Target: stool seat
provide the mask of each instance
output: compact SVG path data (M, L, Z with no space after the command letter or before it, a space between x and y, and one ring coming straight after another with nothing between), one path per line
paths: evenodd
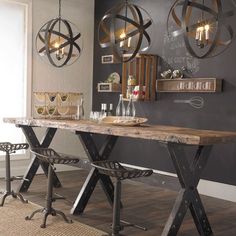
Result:
M49 163L48 168L48 174L47 191L46 202L46 206L33 212L30 216L26 216L25 219L27 220L31 220L36 213L40 213L44 214L43 221L44 222L40 225L41 229L46 227L46 222L48 215L56 216L57 214L62 216L65 222L69 223L73 222L67 218L65 214L61 211L57 210L52 207L52 202L53 202L57 199L64 199L63 197L55 198L53 196L53 175L54 164L74 164L79 162L80 161L78 158L72 157L67 155L59 154L54 150L50 148L35 148L30 151L41 161Z
M28 149L29 147L30 146L26 143L21 143L13 144L9 142L2 142L4 143L0 143L0 151L11 153L13 153L18 150Z
M124 226L132 226L138 228L138 229L147 230L146 228L126 221L120 220L120 212L121 184L121 180L130 179L141 177L146 177L150 176L153 172L152 170L148 169L143 170L132 168L127 168L121 165L118 161L106 160L104 161L97 161L90 164L97 169L101 174L107 175L116 179L114 193L113 213L112 232L112 233L108 235L116 236L119 236L120 234L119 232L124 229Z
M145 177L150 176L153 172L152 170L148 169L143 170L131 168L127 168L123 166L117 161L112 161L109 160L105 161L101 161L93 162L91 165L99 170L100 173L114 177L120 179L120 180L129 179L141 177Z
M35 148L31 150L32 153L36 155L39 159L53 165L54 164L75 164L79 162L79 159L77 158L62 154L59 154L54 150L50 148Z
M10 154L14 153L18 150L28 149L29 145L26 143L21 143L13 144L9 142L1 142L0 145L0 151L4 152L6 153L5 157L6 175L5 180L6 178L6 189L3 196L2 195L2 200L0 204L0 206L3 206L6 198L7 197L11 195L12 195L12 197L16 198L18 197L23 203L27 203L27 202L19 192L14 192L11 188L11 182L18 179L18 180L23 178L17 177L11 177L10 160Z

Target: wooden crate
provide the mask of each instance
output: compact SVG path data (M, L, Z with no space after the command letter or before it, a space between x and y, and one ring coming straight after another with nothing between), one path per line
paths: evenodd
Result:
M127 84L129 75L131 75L135 77L137 81L137 86L139 86L139 91L143 91L143 88L145 88L145 93L143 97L142 93L139 93L138 98L138 100L152 101L156 100L156 88L157 72L157 68L158 58L156 55L152 55L140 54L136 56L134 60L122 64L122 93L124 98L126 98L127 88Z

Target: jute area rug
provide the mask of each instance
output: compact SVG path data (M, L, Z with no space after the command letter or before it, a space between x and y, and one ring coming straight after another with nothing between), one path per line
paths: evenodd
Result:
M75 221L71 224L66 223L62 220L61 216L48 216L47 225L45 229L40 228L42 221L42 213L37 213L32 220L26 221L24 216L30 215L34 210L42 208L41 207L32 203L24 204L18 200L10 199L5 202L4 207L0 207L0 236L102 236L107 234L101 231L94 228L81 223Z

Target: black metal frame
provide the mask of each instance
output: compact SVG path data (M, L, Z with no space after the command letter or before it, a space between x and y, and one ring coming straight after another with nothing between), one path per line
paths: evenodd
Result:
M193 218L198 231L200 235L208 236L213 235L213 233L202 203L197 189L201 174L203 170L206 165L212 149L212 146L199 146L197 150L192 164L189 164L184 152L183 146L178 144L172 143L167 143L166 146L175 168L179 181L181 185L181 190L180 190L171 213L163 231L162 236L167 236L177 235L185 215L189 208Z
M108 201L113 206L114 194L114 186L109 176L105 175L99 173L97 169L93 167L90 172L77 198L71 211L72 214L79 214L83 213L88 201L91 196L96 185L99 179ZM98 150L92 136L92 134L83 132L76 132L81 141L88 156L89 161L92 162L102 160L107 160L109 157L112 150L116 143L118 136L112 136L108 135L103 145L100 150Z
M151 43L151 39L146 30L148 28L153 24L151 18L145 23L141 12L144 10L149 17L149 15L145 10L138 6L134 4L130 3L126 0L111 9L104 15L99 24L98 36L99 44L103 48L111 47L114 55L117 60L121 62L127 62L132 60L136 56L140 49L142 44L143 38L145 37L147 41L147 46L148 44L146 51L150 47ZM125 57L123 56L124 52L118 49L117 45L121 42L127 39L136 35L139 34L138 42L135 48L131 54L131 56ZM136 29L126 35L126 37L122 39L116 37L115 26L116 28L116 20L118 19L124 21L125 25L128 23L135 27ZM129 9L134 19L131 19L126 16L121 15L120 13L124 8L126 13L128 8ZM109 42L103 42L99 36L100 31L104 32L110 40ZM111 23L109 29L105 26L104 20L111 19Z
M20 125L19 126L22 130L29 144L31 149L38 148L48 148L55 134L57 129L53 128L48 128L45 135L40 143L32 127L28 126ZM19 187L19 192L26 192L28 189L39 167L40 166L41 166L46 176L48 176L48 170L49 164L44 162L40 162L38 158L34 155L30 164L24 176L24 179ZM61 184L54 171L53 172L53 183L54 187L61 187Z
M181 185L181 189L177 197L171 213L163 231L162 236L170 236L177 235L187 210L190 209L193 218L198 231L200 235L209 236L213 234L210 224L206 215L205 210L200 198L197 188L200 178L202 172L207 163L213 146L198 146L193 162L189 164L183 149L184 144L174 143L164 143L168 151L174 165L179 181ZM99 180L110 204L113 205L114 195L114 187L111 180L108 176L101 174L93 166L71 210L71 214L82 214L89 200L98 181ZM89 132L76 132L89 158L90 162L99 161L108 159L117 141L118 137L116 136L108 135L100 150L97 148L93 138L93 134ZM49 128L41 144L39 142L33 131L32 127L26 126L20 126L22 129L31 147L48 147L50 144L55 134L56 130L55 128ZM28 182L24 181L21 187L21 191L27 191L28 188L38 168L39 164L36 156L31 163L25 175L30 181ZM54 176L53 185L60 186L60 183L53 172ZM47 175L47 167L43 165L43 169Z
M233 30L231 26L225 23L225 18L235 15L233 9L227 12L223 12L221 0L214 0L213 4L214 3L217 9L217 11L199 3L195 0L189 1L191 0L176 0L172 6L169 12L167 20L167 28L168 34L174 37L181 35L183 35L185 44L188 51L192 56L200 59L208 57L213 57L218 55L224 52L231 43L234 35ZM191 34L194 31L205 22L211 23L215 22L217 26L215 29L215 34L213 39L211 41L209 47L203 55L198 52L191 46L189 38L192 37ZM189 25L189 20L192 13L192 9L193 7L212 15L212 18L205 20L204 19L200 22L196 23L192 25ZM171 33L169 31L169 21L171 14L175 24L181 28ZM230 38L226 41L221 41L220 38L221 28L224 27L228 32ZM181 15L180 19L176 14L175 8L178 6L182 7ZM220 45L226 47L218 53L215 53L215 48ZM203 51L200 48L199 51Z
M54 66L58 68L60 68L66 65L68 65L68 63L71 59L73 56L79 58L79 57L81 53L81 48L76 41L77 40L81 37L81 33L74 34L71 27L72 23L67 20L63 19L61 16L61 0L59 0L59 16L56 18L49 21L42 26L38 33L36 37L36 48L38 48L37 45L37 40L41 41L44 45L42 48L38 49L38 51L39 55L43 53L46 55L50 63ZM69 51L66 56L66 60L65 58L62 63L57 63L61 60L59 59L55 62L51 55L51 54L56 52L56 51L64 48L69 45ZM51 35L56 35L60 38L64 39L66 41L62 44L57 48L53 48L51 40ZM67 31L68 34L61 33L61 26L62 22L64 24L68 32ZM73 52L73 47L77 48L78 54L73 55L75 54L71 53ZM55 30L56 26L58 25L59 31ZM75 59L74 62L76 61Z

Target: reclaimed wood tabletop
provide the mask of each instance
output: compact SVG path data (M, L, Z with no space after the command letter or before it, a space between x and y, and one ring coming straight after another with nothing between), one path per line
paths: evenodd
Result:
M114 136L135 138L151 140L155 140L161 142L167 142L180 143L190 145L210 145L219 143L236 142L236 132L226 131L207 130L187 128L188 127L180 127L160 125L148 125L144 124L139 126L120 126L109 124L104 124L91 121L87 120L73 120L51 119L18 118L5 118L2 120L6 123L10 123L14 124L18 126L27 126L53 128L68 130L75 132L77 131L82 132L87 132L99 134L114 135Z

